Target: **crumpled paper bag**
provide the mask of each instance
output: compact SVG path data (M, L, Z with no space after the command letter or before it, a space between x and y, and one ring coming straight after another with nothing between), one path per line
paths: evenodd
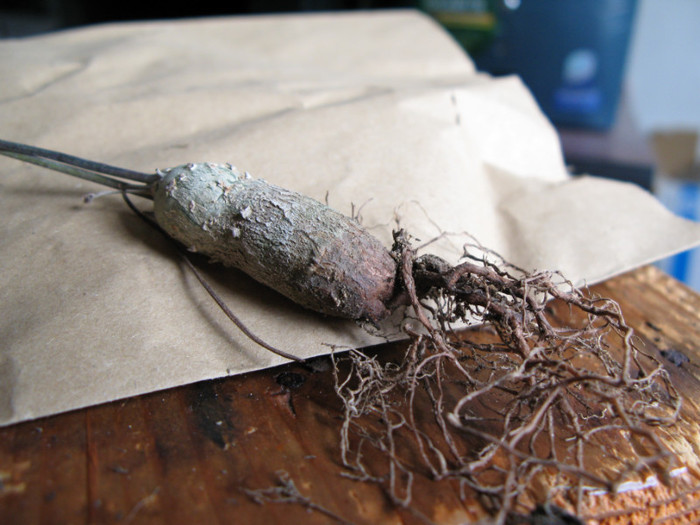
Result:
M190 162L230 162L260 178L313 196L348 214L360 212L363 223L388 245L397 223L423 241L452 231L429 249L456 262L466 232L525 269L559 269L575 282L594 282L698 243L700 227L670 215L647 194L633 186L591 178L571 179L566 172L556 134L518 78L495 79L479 74L458 46L430 19L414 11L388 12L223 18L98 26L24 39L0 41L0 137L146 172ZM273 366L284 361L247 340L228 321L180 263L171 245L126 208L119 196L104 196L84 205L81 196L98 189L95 185L2 157L0 167L0 424L6 424L196 381ZM250 329L272 344L303 357L329 352L330 348L367 345L382 341L351 322L326 318L300 308L235 271L204 265L209 280Z

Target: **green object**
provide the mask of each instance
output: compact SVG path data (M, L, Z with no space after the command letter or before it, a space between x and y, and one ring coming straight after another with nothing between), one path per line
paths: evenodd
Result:
M625 61L638 0L420 0L420 6L447 29L470 55L479 70L496 75L518 75L530 89L544 113L558 126L579 126L597 129L606 129L613 125L621 92Z
M432 16L447 29L462 46L470 53L477 53L491 44L495 37L498 25L495 0L421 0L420 7Z

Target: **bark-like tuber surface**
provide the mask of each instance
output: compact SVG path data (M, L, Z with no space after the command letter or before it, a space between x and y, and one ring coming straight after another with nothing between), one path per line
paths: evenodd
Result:
M206 163L186 165L166 170L163 178L154 185L154 213L157 222L168 234L192 251L208 255L213 261L237 268L303 306L322 313L340 317L376 322L389 315L387 305L392 297L397 265L386 248L355 221L310 198L254 178L228 165Z

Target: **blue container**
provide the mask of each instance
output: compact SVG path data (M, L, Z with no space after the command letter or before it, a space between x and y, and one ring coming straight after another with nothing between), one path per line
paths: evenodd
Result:
M696 178L682 178L657 175L654 182L654 192L661 203L673 212L679 216L696 222L700 220L700 179ZM700 248L695 248L675 255L658 262L657 266L667 273L700 293Z
M555 124L603 129L610 127L613 123L620 95L625 63L636 7L636 0L427 0L422 4L461 41L473 57L479 69L496 74L518 74L532 91L542 109ZM468 46L464 35L470 34L467 26L459 21L469 21L469 15L458 16L457 10L482 10L481 20L488 20L488 12L493 16L494 22L487 42L482 38L478 47ZM480 32L484 34L483 23Z

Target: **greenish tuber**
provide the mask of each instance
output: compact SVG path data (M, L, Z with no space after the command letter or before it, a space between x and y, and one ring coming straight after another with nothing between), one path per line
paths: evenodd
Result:
M386 305L393 295L397 263L386 248L355 221L304 195L278 187L239 171L230 165L204 163L185 165L163 171L162 179L153 184L154 217L163 230L193 252L201 253L222 264L240 269L258 281L274 289L306 308L333 316L377 322L390 313Z
M122 192L135 194L152 199L154 220L162 230L189 250L208 256L213 261L239 269L302 306L324 314L374 323L386 317L391 312L388 306L394 294L397 263L391 253L356 221L311 198L252 177L230 165L207 163L189 164L149 174L129 171L56 152L0 140L0 153L109 186Z

